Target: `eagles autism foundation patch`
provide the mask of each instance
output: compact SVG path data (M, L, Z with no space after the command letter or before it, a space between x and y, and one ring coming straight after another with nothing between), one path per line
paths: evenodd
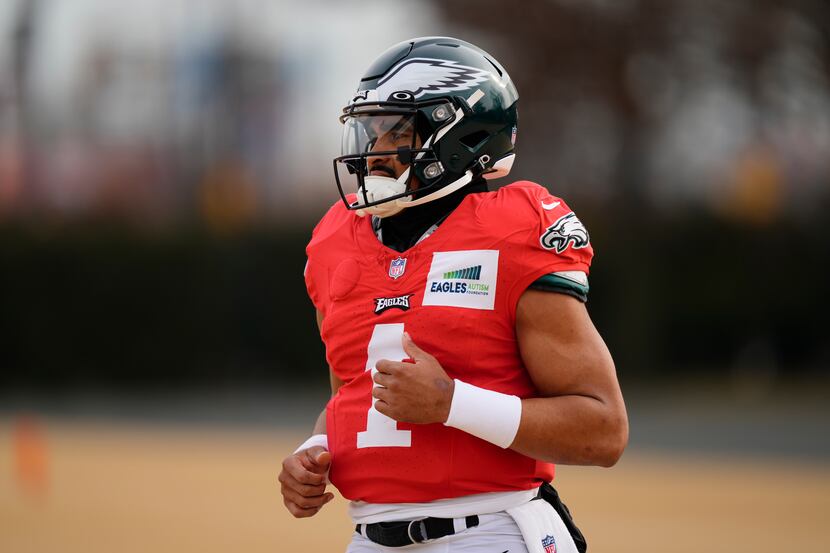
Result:
M499 250L466 250L468 251L434 252L425 287L423 305L446 306L488 310L494 309L498 268Z

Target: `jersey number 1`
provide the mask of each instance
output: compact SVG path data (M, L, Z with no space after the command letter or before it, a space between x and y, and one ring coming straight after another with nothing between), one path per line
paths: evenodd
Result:
M397 421L377 411L374 406L374 397L372 403L368 411L366 430L357 433L357 448L376 447L411 447L411 431L397 429ZM372 377L377 371L374 366L381 359L400 361L408 357L403 349L402 340L404 329L404 323L379 324L374 327L368 346L366 370L372 370ZM373 383L373 387L378 385Z

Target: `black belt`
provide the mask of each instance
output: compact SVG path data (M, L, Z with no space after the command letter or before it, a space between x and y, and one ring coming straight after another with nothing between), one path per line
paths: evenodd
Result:
M455 534L454 519L450 518L438 518L430 517L422 520L385 522L361 525L357 525L355 530L375 543L388 547L400 547L435 539L450 535ZM479 522L479 517L475 515L465 517L465 529L477 526Z

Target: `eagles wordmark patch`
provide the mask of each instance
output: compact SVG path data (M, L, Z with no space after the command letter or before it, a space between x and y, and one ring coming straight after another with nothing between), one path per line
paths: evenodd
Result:
M583 248L589 245L589 235L587 230L580 220L576 217L575 213L571 212L561 217L548 227L545 232L540 238L540 242L543 248L556 251L558 253L563 253L569 246L578 249Z
M415 294L408 294L403 296L393 297L389 297L375 298L375 308L374 313L379 314L389 309L396 308L406 312L410 307L410 303L409 299Z

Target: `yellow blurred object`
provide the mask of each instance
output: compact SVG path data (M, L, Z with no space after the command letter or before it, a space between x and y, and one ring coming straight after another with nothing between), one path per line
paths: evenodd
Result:
M783 204L783 187L784 183L780 168L774 154L771 150L759 147L752 150L738 160L735 172L731 198L727 205L729 214L740 221L749 224L760 226L766 226L775 222L781 215Z

